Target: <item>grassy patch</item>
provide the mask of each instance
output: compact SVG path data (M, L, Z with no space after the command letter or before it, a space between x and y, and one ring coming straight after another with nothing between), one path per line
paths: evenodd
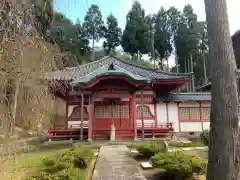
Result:
M159 169L169 176L170 177L172 177L169 179L177 179L175 178L181 179L188 178L192 178L194 173L198 174L202 174L206 173L207 166L207 162L196 155L192 155L182 152L178 151L178 152L158 153L154 156L152 158L152 163L154 168Z
M92 170L94 166L95 162L95 158L93 158L93 153L98 150L87 148L82 147L80 148L67 148L59 150L53 149L46 151L41 151L22 154L16 156L13 161L8 161L4 166L4 171L0 168L5 174L4 179L13 180L59 180L81 180L85 179L89 180L91 178Z
M165 152L166 150L165 144L163 142L157 141L151 141L149 142L143 142L142 144L138 145L137 149L142 156L147 158L155 155L156 153L161 152Z
M170 142L167 144L171 147L204 147L205 145L200 141L195 141L191 142L186 142L188 143L182 142Z
M70 180L79 180L83 179L83 180L87 177L88 173L88 167L91 163L92 162L93 152L91 149L87 148L72 148L38 159L35 159L35 161L27 161L22 165L26 168L33 168L33 170L31 174L30 179L43 180L53 180L57 179Z

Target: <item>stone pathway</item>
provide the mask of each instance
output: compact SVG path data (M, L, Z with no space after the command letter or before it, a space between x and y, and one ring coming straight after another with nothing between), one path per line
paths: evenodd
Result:
M130 152L126 146L127 145L113 145L111 146L103 146L101 147L95 167L95 169L93 173L92 180L147 180L144 176L141 171L140 166L133 158Z

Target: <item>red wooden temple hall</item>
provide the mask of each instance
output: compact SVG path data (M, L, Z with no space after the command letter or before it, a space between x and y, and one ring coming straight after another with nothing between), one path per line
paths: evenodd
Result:
M66 104L66 116L64 124L60 127L55 127L49 130L49 138L66 138L68 137L92 140L103 139L109 139L111 127L115 127L115 133L116 139L136 139L143 136L145 137L154 135L156 136L173 131L180 132L180 124L179 103L183 101L176 96L182 93L171 93L175 90L191 80L192 74L180 74L165 72L139 66L119 59L111 56L107 56L97 61L83 65L46 74L46 78L51 82L50 90L57 96L65 100ZM195 102L204 101L201 94L194 94L201 98L197 101L193 100ZM174 109L172 112L168 110L170 108ZM168 98L174 96L173 100ZM161 103L165 103L163 108ZM189 101L192 101L190 97ZM204 100L209 101L209 99Z

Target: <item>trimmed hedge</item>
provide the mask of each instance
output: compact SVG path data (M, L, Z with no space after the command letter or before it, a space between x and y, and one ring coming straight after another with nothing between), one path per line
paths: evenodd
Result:
M202 143L206 146L210 145L209 144L209 130L205 130L201 132L200 136Z
M177 152L159 153L152 157L152 163L154 168L163 169L170 179L176 179L180 180L188 178L193 178L193 173L200 174L205 174L207 169L207 162L203 160L198 156L188 155L182 152L178 151Z
M146 157L150 157L155 155L156 153L161 152L165 152L166 150L165 144L163 142L157 141L152 141L148 142L145 142L139 145L138 145L137 149L142 156Z
M86 173L86 169L91 161L93 156L93 153L91 149L85 148L73 148L43 158L39 164L35 166L35 169L33 173L29 179L40 180L78 180L85 179Z

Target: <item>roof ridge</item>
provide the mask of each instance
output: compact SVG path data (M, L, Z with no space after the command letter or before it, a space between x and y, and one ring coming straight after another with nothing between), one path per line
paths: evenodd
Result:
M93 71L85 75L85 77L90 75L91 77L91 73L92 74L102 68L106 67L108 65L103 65L105 66L102 66L97 69L96 69ZM83 78L83 76L82 76L77 79L79 79ZM74 81L77 80L76 78Z
M138 74L135 74L132 72L124 68L117 65L116 65L119 69L123 69L123 70L127 71L136 76L145 77Z
M173 75L178 76L180 75L185 76L183 75L188 76L190 76L191 75L192 77L192 73L178 73L166 72L159 70L154 69L146 67L144 67L144 66L129 62L130 61L125 61L115 56L108 56L114 58L126 64L137 67L147 70L158 73L161 73L167 75Z
M186 95L190 95L203 94L211 94L211 92L176 92L174 93L169 93L172 94L177 94Z
M104 59L111 57L109 56L104 56L104 57L98 60L91 62L81 65L74 67L67 67L63 70L72 70L81 68L85 67L89 65L92 65L100 62L101 61L106 60Z

